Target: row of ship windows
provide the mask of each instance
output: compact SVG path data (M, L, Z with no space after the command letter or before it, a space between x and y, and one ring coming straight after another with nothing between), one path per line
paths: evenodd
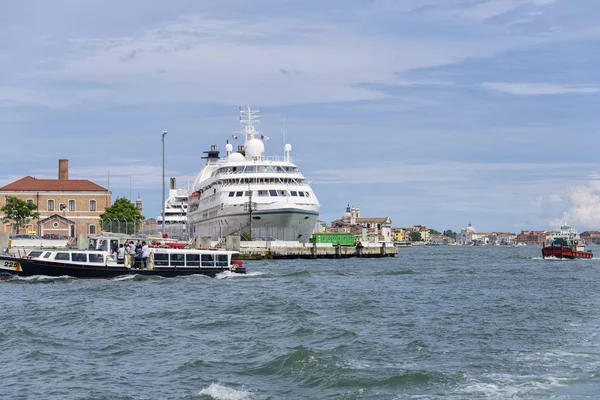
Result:
M281 196L286 197L284 196L301 197L311 197L309 192L296 191L278 190L256 190L257 195L261 197L274 196ZM238 191L234 192L229 192L229 197L239 197L246 196L246 197L250 196L250 191Z
M57 210L60 211L76 211L76 204L75 200L68 200L68 206L63 203L59 203ZM55 200L47 200L47 211L55 211ZM96 211L97 205L96 200L89 200L89 211ZM34 199L27 199L26 202L30 204L34 203ZM8 204L8 199L6 201Z
M185 254L173 253L169 254L165 253L154 253L154 262L156 266L186 266L190 267L207 266L228 266L228 255L219 254L215 255L209 254ZM79 253L57 252L54 260L66 261L98 263L105 263L104 254L92 253ZM34 251L28 254L32 257L39 258L45 252L41 251ZM40 258L50 258L52 252L47 252Z
M237 174L242 173L297 173L298 169L295 167L273 166L243 166L239 167L226 167L220 168L213 173L212 176L223 174L229 174L233 173Z

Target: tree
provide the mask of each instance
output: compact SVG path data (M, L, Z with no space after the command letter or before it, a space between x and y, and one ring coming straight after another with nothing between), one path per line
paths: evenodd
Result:
M414 242L421 241L422 241L422 237L420 232L418 231L413 231L409 233L409 240Z
M7 196L5 205L0 210L5 214L2 218L3 223L11 223L12 227L16 229L16 233L19 234L19 229L24 227L30 223L32 219L38 219L40 214L34 211L37 210L37 206L33 202L29 203L18 198L10 196Z
M137 231L144 217L132 202L126 198L118 198L111 207L107 207L104 213L100 215L102 222L102 229L105 231L109 231L117 233L133 234Z
M429 233L432 234L439 234L437 235L441 234L440 232L434 229L429 229Z
M456 238L457 233L451 230L447 230L443 232L443 235L454 238L455 240Z

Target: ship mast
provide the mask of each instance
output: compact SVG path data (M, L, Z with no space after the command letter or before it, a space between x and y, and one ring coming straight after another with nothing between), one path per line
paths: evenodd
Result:
M247 105L247 106L239 108L240 114L240 123L243 127L243 130L239 133L244 135L244 147L246 147L247 143L258 135L260 137L261 133L256 130L254 126L260 122L260 112L257 108L253 108L251 105Z

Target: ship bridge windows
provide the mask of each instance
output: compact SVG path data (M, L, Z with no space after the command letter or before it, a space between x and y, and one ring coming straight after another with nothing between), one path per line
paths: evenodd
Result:
M71 253L71 261L76 262L87 262L87 258L85 253Z
M298 195L301 197L305 197L305 196L304 192L298 192Z
M290 191L291 196L296 197L298 196L298 192L296 191Z
M55 260L70 260L70 256L69 253L65 252L58 252L55 257Z
M278 194L277 195L277 190L269 190L270 197L271 196L277 196Z
M186 266L191 267L199 267L200 265L200 255L198 254L186 254Z
M236 197L242 197L243 195L243 191L237 191L236 193Z
M228 256L227 254L218 254L217 257L217 266L222 267L227 267L229 263Z
M279 196L285 196L283 197L287 196L287 191L283 190L279 190L277 191Z
M201 257L201 264L203 267L214 266L214 259L212 254L202 254Z
M258 190L258 196L259 196L263 197L268 196L268 191L266 190Z
M171 253L170 256L171 266L184 266L185 264L185 254L179 253Z
M104 256L103 254L91 253L89 255L89 262L92 263L104 263Z
M236 192L229 192L229 197L234 197L235 193Z
M167 253L154 253L154 262L155 266L168 266L169 264L169 254Z

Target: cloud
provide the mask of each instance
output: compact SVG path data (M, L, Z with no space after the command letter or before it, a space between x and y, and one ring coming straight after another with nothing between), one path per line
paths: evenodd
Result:
M528 5L541 6L547 6L556 2L556 0L491 0L478 3L474 6L459 8L452 10L451 13L464 18L480 22L486 21L490 19L504 15L517 9Z
M600 170L600 164L586 163L549 163L503 162L447 162L414 161L410 162L398 162L390 163L380 162L375 166L362 166L358 168L336 169L325 169L314 172L317 177L314 182L330 184L394 184L414 182L423 183L457 182L482 183L486 182L492 174L496 174L502 180L496 182L519 180L530 184L544 181L553 182L558 179L569 180L590 170Z
M493 0L477 4L473 7L453 11L453 13L464 18L471 19L477 21L484 21L504 14L516 8L520 5L519 1Z
M549 221L550 225L557 226L562 224L566 221L568 224L584 228L592 228L597 229L600 225L600 176L593 176L591 181L586 185L578 185L570 188L566 195L553 199L554 202L560 204L565 210L561 217Z
M455 39L445 36L406 37L378 32L364 32L364 27L347 24L337 27L326 21L282 18L265 20L218 19L201 15L191 15L184 18L165 22L130 36L103 38L72 37L66 44L66 53L47 58L44 63L33 63L15 76L17 81L32 83L52 102L69 106L91 102L115 104L141 104L171 102L205 102L225 104L256 103L264 106L382 100L389 97L382 88L368 87L369 83L377 82L386 85L446 85L444 81L404 80L397 78L408 71L453 64L472 57L489 57L510 49L528 45L530 40L522 38L485 39L476 37Z
M511 94L524 96L531 95L549 95L572 94L590 94L600 92L599 88L595 86L587 84L575 84L565 85L549 83L518 83L496 82L488 82L483 84L484 88Z

